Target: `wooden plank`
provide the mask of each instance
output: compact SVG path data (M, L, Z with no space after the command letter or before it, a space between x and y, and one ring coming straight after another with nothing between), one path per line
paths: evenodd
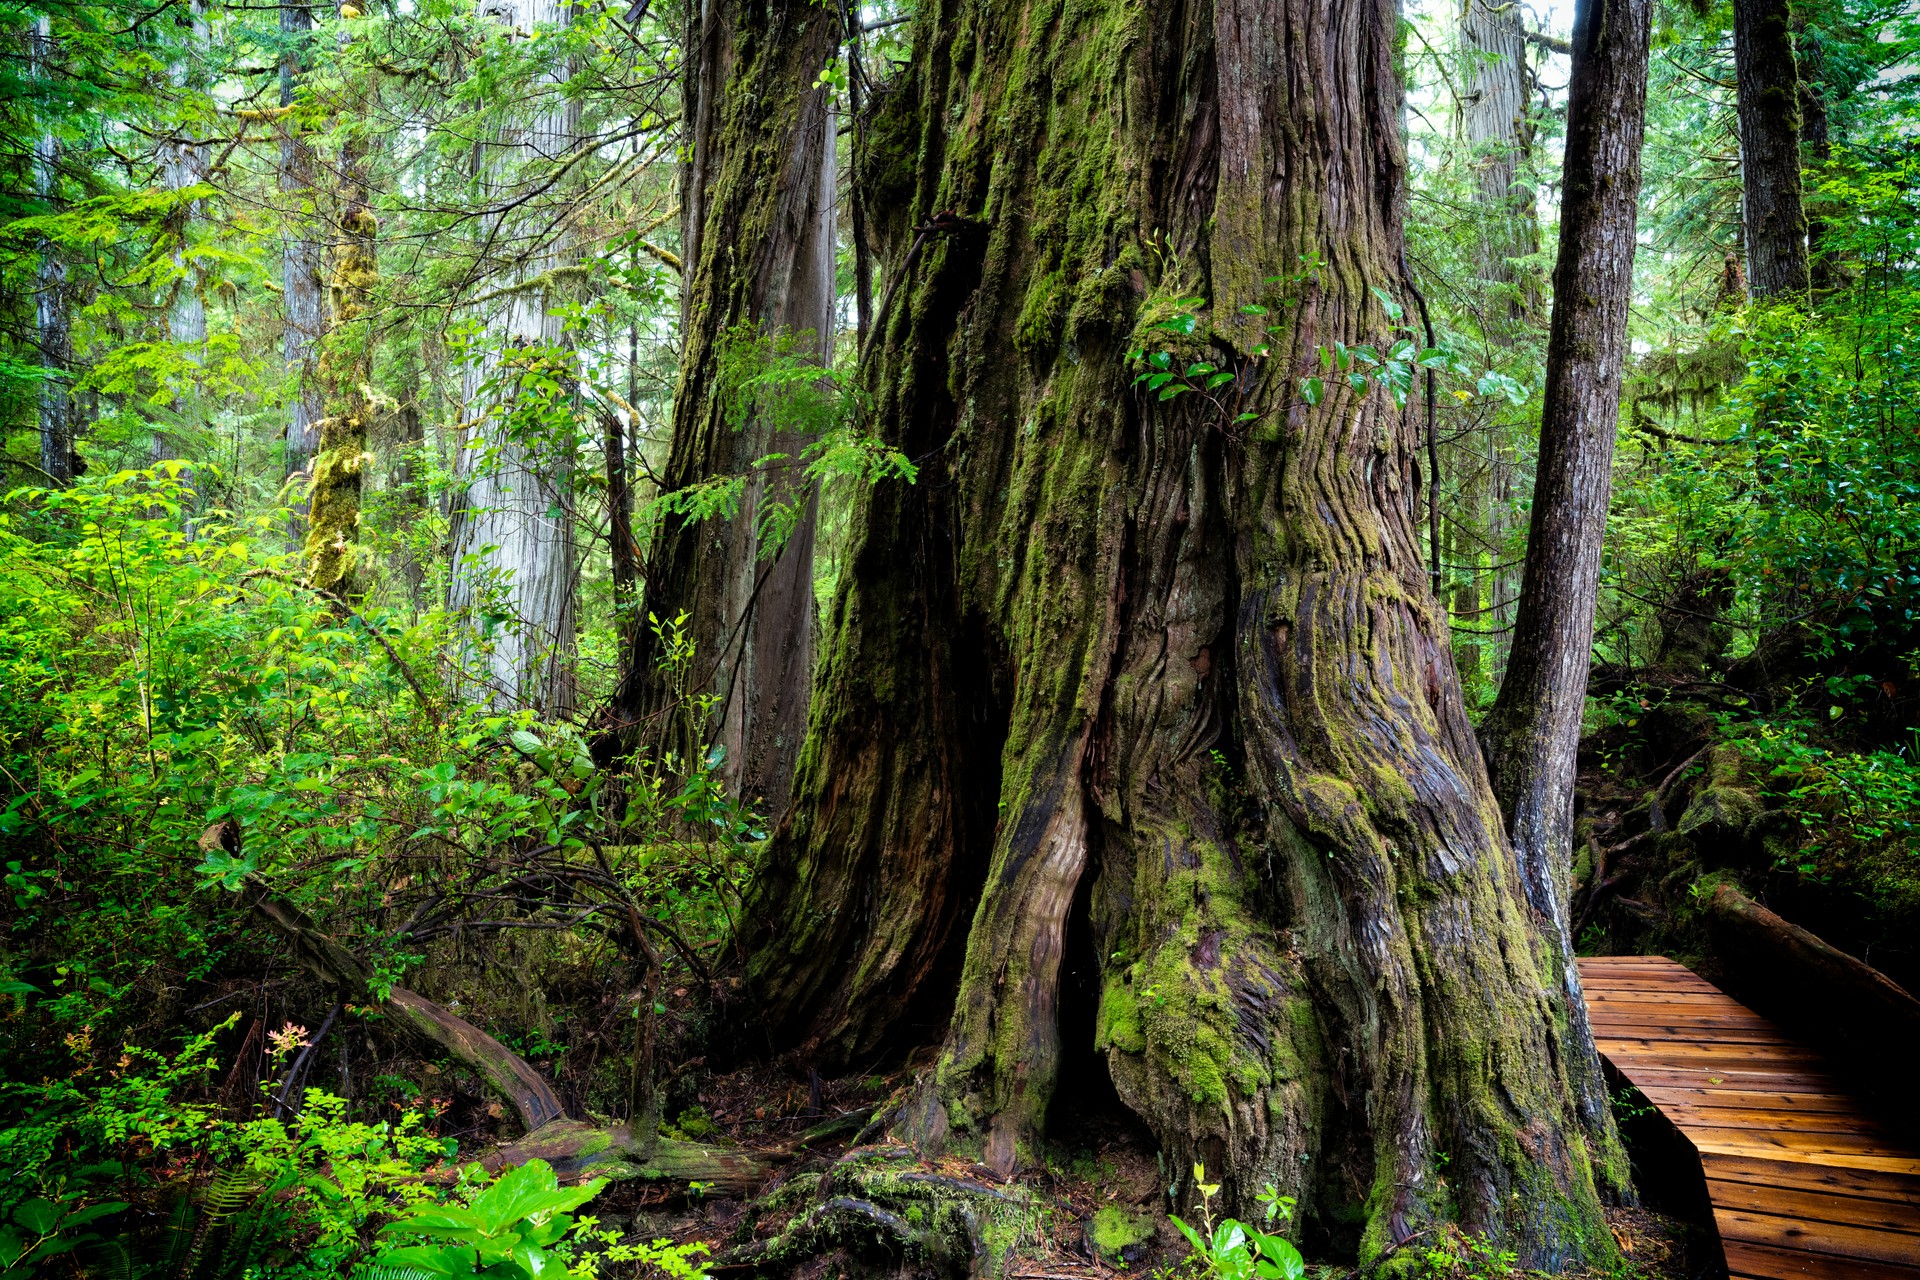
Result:
M1664 1110L1670 1107L1721 1107L1785 1110L1798 1114L1825 1113L1860 1115L1858 1104L1850 1098L1834 1093L1740 1089L1729 1086L1690 1085L1651 1085L1639 1086L1650 1101Z
M1590 1006L1590 1019L1595 1028L1605 1025L1651 1025L1674 1028L1730 1028L1767 1031L1778 1037L1786 1035L1776 1025L1756 1015L1699 1006L1648 1006L1628 1011L1604 1005Z
M1823 1150L1796 1150L1776 1144L1751 1141L1743 1134L1720 1131L1714 1138L1703 1139L1697 1133L1687 1135L1703 1157L1710 1154L1798 1162L1816 1166L1920 1177L1920 1158L1882 1154L1873 1150L1858 1152Z
M1742 1240L1725 1240L1723 1246L1730 1274L1739 1277L1751 1277L1757 1280L1920 1280L1920 1267L1850 1258L1840 1258Z
M1882 1156L1888 1159L1903 1159L1914 1163L1920 1172L1920 1157L1888 1151L1888 1143L1876 1135L1851 1133L1793 1132L1778 1130L1759 1131L1734 1127L1716 1127L1688 1124L1680 1126L1699 1149L1736 1145L1748 1148L1773 1150L1780 1159L1797 1159L1809 1153Z
M1716 1207L1715 1220L1723 1245L1739 1241L1845 1259L1851 1262L1866 1261L1920 1267L1920 1237L1833 1223L1808 1223L1791 1218Z
M1715 1208L1763 1213L1810 1222L1838 1223L1885 1232L1903 1233L1914 1238L1913 1246L1920 1249L1920 1205L1822 1192L1798 1190L1760 1183L1735 1181L1709 1177L1706 1185Z
M1684 1044L1753 1044L1776 1045L1789 1050L1795 1048L1792 1042L1777 1032L1767 1028L1747 1029L1735 1025L1713 1024L1702 1026L1674 1026L1645 1022L1615 1022L1596 1019L1593 1024L1596 1040L1610 1040L1671 1041Z
M1640 1087L1717 1088L1752 1090L1782 1090L1796 1092L1836 1094L1841 1093L1832 1077L1819 1072L1805 1071L1735 1069L1709 1066L1669 1067L1643 1061L1631 1063L1616 1061L1614 1066Z
M1800 1113L1796 1111L1714 1107L1692 1108L1661 1104L1659 1109L1683 1129L1768 1129L1789 1132L1816 1133L1846 1133L1870 1136L1878 1143L1887 1143L1891 1136L1882 1126L1857 1114L1841 1112Z
M1816 1052L1796 1045L1751 1045L1738 1043L1701 1045L1678 1042L1596 1036L1596 1041L1608 1056L1646 1059L1666 1065L1710 1064L1723 1061L1730 1064L1755 1063L1817 1067L1823 1060Z
M1801 1190L1838 1194L1920 1206L1920 1176L1720 1153L1702 1153L1701 1160L1706 1177L1713 1180L1747 1182Z

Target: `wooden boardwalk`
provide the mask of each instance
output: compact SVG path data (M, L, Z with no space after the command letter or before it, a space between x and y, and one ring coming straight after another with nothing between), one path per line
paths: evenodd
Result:
M1578 963L1599 1051L1671 1121L1697 1152L1730 1276L1766 1280L1790 1277L1859 1280L1920 1280L1920 1159L1859 1108L1813 1052L1682 966L1662 957L1583 958Z

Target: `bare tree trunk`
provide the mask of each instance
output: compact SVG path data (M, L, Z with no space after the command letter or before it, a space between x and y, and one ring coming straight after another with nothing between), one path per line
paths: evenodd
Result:
M314 27L309 5L293 0L280 7L280 29L287 46L280 66L280 87L279 188L287 205L288 229L282 256L284 323L283 351L285 364L293 378L293 396L286 430L285 475L296 487L290 498L298 517L306 516L312 459L319 446L319 423L324 414L324 403L314 358L325 330L322 244L311 236L314 170L312 150L292 112L308 36Z
M877 485L861 501L794 795L744 910L753 1033L818 1061L867 1059L946 1026L942 1052L897 1126L921 1143L1016 1169L1046 1128L1065 1062L1089 1058L1158 1137L1171 1171L1203 1159L1239 1211L1271 1182L1322 1230L1372 1264L1453 1218L1545 1266L1611 1253L1524 894L1463 706L1408 498L1420 441L1386 393L1301 392L1325 345L1382 341L1390 322L1373 289L1409 297L1401 270L1404 168L1390 0L1220 0L1183 6L935 0L918 13L914 60L875 126L872 215L897 256L873 334L873 428L922 466L916 485ZM1164 401L1136 390L1130 348L1166 346L1175 369L1197 360L1236 375L1220 409L1196 392ZM1097 972L1097 994L1061 982L1066 963ZM1165 329L1194 297L1192 333Z
M1541 920L1548 970L1569 1032L1562 1046L1591 1142L1617 1151L1607 1094L1575 970L1568 903L1576 758L1588 677L1627 337L1644 130L1651 0L1586 0L1576 12L1562 211L1540 451L1515 633L1498 699L1481 731L1494 788L1505 812L1528 901Z
M468 369L466 395L474 434L456 460L466 488L452 538L453 569L448 604L466 616L468 686L474 696L499 708L530 707L551 718L573 713L577 583L571 441L550 438L521 416L518 390L496 386L490 401L484 384L502 374L493 349L538 353L563 386L572 386L571 354L552 283L531 283L507 297L503 311L489 317L488 359ZM514 131L508 142L526 159L558 159L573 146L576 110L559 96L565 71L555 70L544 89L553 99L529 126ZM564 0L498 0L490 10L502 23L525 30L544 24L565 25L571 12ZM564 262L564 245L550 245L519 269L522 283L535 281Z
M1736 0L1733 7L1745 231L1749 284L1754 298L1801 295L1808 291L1807 226L1802 203L1799 87L1791 33L1788 0Z
M670 493L722 476L747 476L739 514L729 522L695 524L670 515L649 549L647 611L665 621L685 613L702 686L718 696L717 722L708 730L726 752L725 776L736 793L777 813L784 808L804 732L812 672L814 612L812 573L817 496L792 464L770 472L751 465L769 453L796 457L809 441L804 434L757 417L739 429L732 423L721 369L728 345L748 334L795 339L823 362L831 358L834 318L834 229L836 152L829 91L815 83L839 45L835 15L814 5L784 2L762 9L716 0L689 15L690 162L683 174L686 325L665 489ZM655 639L645 632L613 711L629 745L643 736L666 696L654 672ZM768 503L803 504L798 523L776 555L761 546L758 525Z
M55 484L70 484L78 470L75 448L77 434L70 379L73 360L67 274L58 246L44 236L40 239L35 283L38 362L49 371L39 386L39 428L41 468ZM32 166L36 197L50 213L58 205L59 144L51 124L43 128L34 140ZM49 16L41 14L29 34L33 78L51 79L54 49Z

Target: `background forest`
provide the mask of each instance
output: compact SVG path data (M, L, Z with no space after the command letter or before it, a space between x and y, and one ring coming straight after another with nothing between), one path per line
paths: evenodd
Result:
M783 1023L754 1013L754 871L787 808L818 671L863 618L842 589L892 493L948 482L935 453L890 429L869 357L930 310L911 273L966 229L907 216L914 33L935 21L909 2L833 10L753 65L765 92L720 95L700 16L676 1L372 0L329 6L209 0L0 1L0 487L0 862L0 1275L658 1274L862 1257L862 1239L910 1229L870 1189L834 1231L795 1194L738 1197L827 1150L868 1142L907 1098L948 1013L912 1005L902 1032L769 1059ZM1767 993L1715 919L1727 885L1920 992L1920 21L1902 0L1796 2L1786 90L1807 241L1802 288L1748 278L1755 165L1743 167L1732 5L1655 5L1637 258L1580 768L1569 912L1582 953L1664 953ZM1559 226L1571 9L1409 0L1395 34L1407 153L1404 295L1382 299L1419 345L1378 383L1420 423L1414 515L1470 715L1492 710L1505 672L1527 550ZM999 1259L1083 1255L1104 1265L1229 1267L1161 1225L1168 1207L1192 1216L1195 1185L1066 1053L1060 1095L1084 1106L1039 1152L1045 1195L1000 1196L967 1220ZM689 201L720 198L783 102L811 133L807 200L717 226ZM1237 424L1239 376L1186 353L1204 297L1155 312L1166 351L1136 350L1143 403L1186 395ZM1068 338L1081 307L1058 282L1029 292L1011 343L1024 353ZM1422 1244L1431 1275L1504 1274L1514 1258L1460 1230ZM1371 1248L1357 1222L1302 1209L1301 1247L1333 1263ZM767 243L787 255L750 300L701 265ZM1312 406L1350 369L1345 350L1298 387ZM1139 254L1154 281L1181 279L1172 243ZM1203 785L1231 793L1244 762L1227 746ZM772 64L807 47L818 62L781 82Z

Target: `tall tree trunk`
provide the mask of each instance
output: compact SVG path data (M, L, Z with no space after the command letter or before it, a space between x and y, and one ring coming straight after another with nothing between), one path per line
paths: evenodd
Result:
M712 736L726 751L725 775L736 793L777 813L784 808L805 727L812 671L814 612L812 572L817 496L792 464L770 472L751 465L771 453L797 457L808 437L760 418L735 427L723 371L729 345L750 333L798 340L823 362L830 358L833 333L836 152L829 91L815 84L838 48L839 25L832 11L795 0L780 0L763 7L716 0L689 10L687 101L691 104L690 163L683 173L685 342L675 400L673 443L663 483L670 494L723 476L747 476L738 515L728 522L696 523L670 516L653 541L646 575L648 612L664 621L685 614L701 683L718 697ZM645 631L614 711L633 742L660 710L666 693L654 667L657 642ZM769 503L803 503L799 522L776 555L761 546L758 527Z
M1733 7L1744 221L1749 286L1755 299L1804 294L1810 286L1806 244L1807 226L1802 203L1799 88L1791 32L1788 0L1736 0Z
M1492 782L1505 812L1529 903L1540 918L1548 954L1541 963L1555 983L1555 1003L1567 1024L1562 1049L1591 1141L1607 1152L1617 1151L1608 1097L1575 968L1568 904L1576 759L1587 685L1627 337L1644 132L1651 0L1586 0L1576 12L1561 218L1540 450L1514 639L1496 704L1482 728Z
M280 66L279 187L287 206L288 226L282 259L284 321L283 356L293 380L293 396L286 430L285 475L296 487L289 497L297 516L306 516L311 463L319 444L319 423L324 414L324 403L314 356L325 329L322 244L311 235L314 169L312 149L292 109L313 23L310 7L298 2L280 6L280 28L286 47Z
M1610 1253L1524 891L1467 721L1408 501L1419 440L1385 391L1302 393L1322 346L1383 341L1391 323L1372 288L1409 297L1401 271L1404 165L1394 64L1395 7L1386 0L1221 0L1177 6L937 0L919 14L913 63L875 128L872 201L882 243L902 246L876 320L873 427L922 466L917 485L879 485L861 503L792 805L749 897L744 942L757 1031L823 1061L866 1058L947 1022L943 1051L900 1123L926 1147L953 1146L1010 1170L1045 1126L1065 1059L1099 1053L1122 1100L1152 1127L1175 1171L1200 1158L1244 1211L1265 1182L1297 1197L1314 1226L1375 1261L1447 1217L1511 1243L1535 1266ZM1164 401L1134 389L1136 345L1238 374L1220 409L1195 392ZM1068 951L1099 980L1084 998L1059 980Z
M532 420L520 398L529 392L507 369L508 352L538 361L562 387L572 387L571 354L550 272L564 263L565 244L554 244L520 268L520 285L488 321L488 357L467 371L466 399L476 424L456 463L466 488L453 533L449 605L466 617L469 689L474 696L499 708L529 707L553 718L573 711L577 584L571 439L556 439ZM562 157L574 146L575 108L560 95L566 71L556 68L542 88L551 100L531 124L511 131L507 144L527 159ZM508 0L487 10L507 25L527 32L540 25L566 25L571 9L563 0Z
M1528 115L1533 85L1521 4L1464 0L1458 29L1464 96L1460 111L1461 134L1474 164L1476 201L1489 217L1490 231L1475 247L1477 272L1483 281L1504 287L1494 319L1494 340L1511 339L1511 327L1531 306L1534 299L1510 260L1534 254L1538 247L1538 229L1532 189L1519 180L1531 152L1534 131Z
M41 468L54 484L69 484L77 472L75 413L70 382L73 357L67 272L59 246L45 236L40 238L36 276L36 335L39 363L47 372L40 384L38 406ZM51 122L46 123L33 140L32 170L36 197L47 212L54 212L59 200L59 142ZM51 81L54 49L50 18L42 13L29 32L32 77Z

